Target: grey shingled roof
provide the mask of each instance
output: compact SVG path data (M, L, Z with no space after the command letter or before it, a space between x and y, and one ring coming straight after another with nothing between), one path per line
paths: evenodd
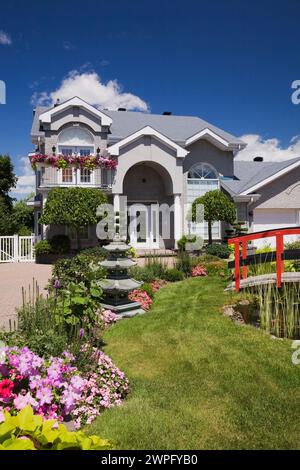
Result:
M228 188L232 193L239 194L245 191L255 185L262 182L268 178L298 161L300 162L300 157L280 162L265 162L243 161L234 160L234 174L236 179L223 179L223 186Z
M178 144L182 144L189 138L206 128L210 129L233 145L240 144L244 144L241 140L209 123L198 117L192 116L177 116L173 115L169 116L152 114L132 111L115 111L103 110L102 112L111 117L113 121L110 128L109 141L114 142L118 141L130 135L148 125L172 140ZM39 116L51 108L38 106L36 109L31 130L31 135L35 136L44 135L39 129Z
M206 128L209 128L221 137L233 144L244 144L241 140L209 123L198 117L194 116L161 115L138 112L126 111L103 111L113 119L111 127L111 138L115 140L120 140L149 125L164 135L177 143L182 144L189 138Z

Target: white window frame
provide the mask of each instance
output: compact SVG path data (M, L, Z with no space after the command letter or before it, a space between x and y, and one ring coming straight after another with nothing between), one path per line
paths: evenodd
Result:
M64 149L65 151L67 149L71 151L66 153L65 154L67 156L72 156L76 155L81 156L80 154L81 150L85 150L83 151L89 150L89 155L94 155L95 152L94 147L95 146L83 146L61 145L59 143L58 148L58 153L64 155Z
M59 173L58 178L59 185L66 186L71 186L76 185L77 181L77 169L73 166L68 166L68 167L64 169L71 169L72 171L72 182L64 182L63 179L63 168L59 169Z
M219 189L219 191L221 186L220 183L220 178L207 178L203 177L199 178L188 178L188 175L192 169L198 167L196 166L205 165L209 167L210 167L213 172L217 175L218 175L218 173L216 169L210 164L206 162L200 162L195 164L191 167L187 173L186 184L187 198L188 196L188 186L190 181L193 182L199 182L203 181L204 182L210 181L213 182L217 182L217 187L214 189ZM221 223L217 221L218 225L218 232L217 237L214 237L214 239L221 239ZM191 233L193 233L193 223L192 222L191 227ZM207 224L206 220L202 223ZM200 196L196 196L196 198L202 196L198 195ZM206 231L205 227L204 229L204 233ZM200 186L202 184L201 183L198 185ZM209 191L206 191L203 195L207 192Z
M95 170L90 170L87 168L82 167L84 168L80 168L76 171L78 171L77 176L78 185L86 185L88 186L95 185ZM82 182L81 179L81 170L86 170L90 171L90 181L88 182Z
M77 168L74 166L66 167L72 169L72 182L64 182L63 179L63 169L59 169L58 182L59 185L64 186L95 186L95 170L90 170L90 182L81 182L81 168Z

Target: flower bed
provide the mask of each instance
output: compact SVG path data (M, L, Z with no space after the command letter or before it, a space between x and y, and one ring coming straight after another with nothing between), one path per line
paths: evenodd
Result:
M37 163L44 163L56 168L66 168L72 165L76 167L81 167L86 168L92 170L96 168L116 169L117 165L117 161L114 159L98 155L80 156L69 156L58 154L60 155L51 155L35 154L30 157L31 167L35 169Z
M83 375L74 364L76 358L66 351L60 358L51 357L48 361L35 354L26 347L22 348L14 347L5 347L1 349L0 364L0 420L4 410L14 415L28 405L31 405L35 413L47 418L57 419L62 421L66 418L74 419L77 428L84 424L89 423L105 409L120 404L128 392L128 381L125 376L103 352L94 348L91 353L87 350L82 352L90 355L91 370Z
M152 300L150 296L146 293L148 292L143 291L140 289L136 289L129 293L128 297L131 301L138 302L140 303L143 310L149 310L152 304Z
M191 274L193 276L191 277L207 276L207 271L204 267L200 265L196 265L192 270Z

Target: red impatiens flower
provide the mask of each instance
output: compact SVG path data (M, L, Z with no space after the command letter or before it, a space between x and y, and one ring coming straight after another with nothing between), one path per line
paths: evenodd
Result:
M7 379L5 379L0 382L0 398L5 398L3 399L10 398L14 384L11 380Z

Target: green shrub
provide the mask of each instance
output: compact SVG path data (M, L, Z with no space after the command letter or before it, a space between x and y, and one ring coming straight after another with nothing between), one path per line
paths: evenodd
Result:
M288 250L300 250L300 241L295 241L293 242L289 242L285 243L285 249Z
M148 294L150 298L153 298L154 296L154 292L152 287L150 283L144 283L141 287L140 289Z
M23 304L18 310L18 331L10 332L8 338L9 344L21 347L27 346L38 355L45 357L60 356L66 347L75 354L79 351L83 340L89 340L92 345L99 346L102 336L103 323L98 314L100 306L102 290L92 281L90 287L86 288L83 283L76 284L70 283L67 289L57 289L46 298L41 296L35 284L27 297L23 289ZM80 328L84 328L84 334L80 334Z
M192 267L191 260L191 258L188 252L179 252L176 263L176 269L183 272L185 276L186 277L190 276Z
M177 244L179 251L185 251L187 243L195 242L196 240L196 236L191 236L183 235L177 242Z
M82 431L71 432L62 424L55 426L56 420L43 420L42 416L33 414L32 406L28 405L15 416L11 416L8 412L4 412L5 421L0 424L0 450L97 450L112 449L111 443L94 435L90 436L85 435Z
M153 276L151 280L158 279L163 279L166 269L164 262L163 264L160 259L156 257L151 257L147 259L147 264L145 265L145 269L149 274Z
M108 253L106 249L105 251L105 248L100 246L96 246L96 247L87 248L81 251L80 252L81 255L88 256L92 258L95 262L98 262L103 260L106 259Z
M59 235L56 235L52 237L49 241L52 249L52 252L56 254L60 254L69 253L70 251L70 245L71 247L70 238L66 235L61 235L63 234Z
M213 243L206 248L206 252L211 255L216 256L222 259L226 259L230 257L231 251L228 246L229 245L223 244L221 244Z
M203 260L203 262L220 261L220 258L216 256L209 254L205 253L198 257L197 256L197 260L201 263ZM195 259L194 257L193 259Z
M78 326L85 329L85 333L89 333L97 324L97 311L99 310L102 293L102 289L97 285L95 281L92 281L88 289L83 283L77 283L71 282L68 287L59 291L57 298L57 302L55 316L55 323L58 325L65 322L68 332L71 331L71 326Z
M52 248L50 242L47 240L41 240L35 244L34 248L36 256L45 255L43 254L48 254L52 253Z
M200 265L205 268L209 276L210 275L219 275L226 278L230 276L231 272L228 267L228 265L227 261L219 259L214 257L213 260L207 260L207 255L202 256L193 258L193 266Z
M168 269L165 273L165 279L168 281L173 282L180 281L184 279L184 273L175 268L170 268L172 269Z
M30 236L32 234L32 230L26 226L24 225L23 225L18 228L17 232L19 236Z
M60 279L61 287L66 288L71 282L75 282L79 283L83 282L86 287L89 287L92 281L96 281L101 279L106 276L106 272L104 268L95 263L94 257L84 254L79 254L72 258L59 260L55 263L52 272L52 277L50 281L50 287L52 287L56 279Z

